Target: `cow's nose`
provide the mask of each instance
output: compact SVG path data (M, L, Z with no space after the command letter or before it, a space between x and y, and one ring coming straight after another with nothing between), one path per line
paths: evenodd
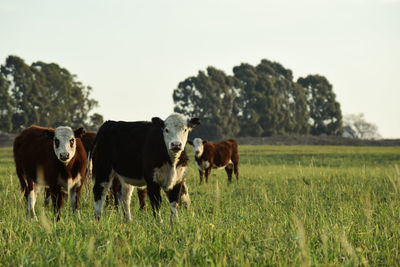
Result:
M68 160L69 158L69 153L67 152L62 152L64 153L60 153L60 159L63 160Z
M171 149L176 150L180 150L182 146L181 142L171 142Z

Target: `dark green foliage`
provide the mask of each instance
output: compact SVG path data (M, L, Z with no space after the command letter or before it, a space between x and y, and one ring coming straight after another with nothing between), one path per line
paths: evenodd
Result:
M55 127L62 125L67 125L74 128L82 126L94 129L100 126L103 120L101 115L96 114L89 118L89 114L92 109L98 105L97 101L90 98L91 87L85 86L80 82L76 80L76 76L69 73L69 71L53 63L35 62L30 66L25 63L24 60L16 56L9 56L1 67L0 94L7 96L0 101L0 116L8 119L0 124L0 130L16 132L33 124Z
M201 126L195 129L192 134L195 136L201 136L208 139L223 138L234 136L238 133L239 129L238 121L233 111L234 110L235 100L237 96L235 84L233 77L227 76L224 72L208 66L207 73L200 71L196 77L190 77L179 84L177 89L174 90L173 96L175 104L174 111L185 114L190 117L201 117Z
M340 135L343 133L342 124L342 117L340 105L336 100L336 96L329 81L325 77L318 75L308 75L307 77L298 79L298 83L304 87L306 91L308 106L310 110L310 117L311 121L310 124L311 128L310 130L311 134L316 135L326 134L327 135Z
M304 89L293 81L293 76L291 70L285 68L278 63L263 59L260 64L255 67L248 64L242 64L233 68L234 76L240 81L241 87L240 96L237 100L238 106L238 115L240 123L240 136L269 136L279 134L285 134L289 133L304 134L308 134L308 115L306 99Z
M200 71L196 77L190 77L179 84L178 88L174 90L173 97L175 104L175 111L180 112L188 116L199 116L202 120L202 126L193 132L193 135L211 139L219 139L237 136L250 136L254 137L291 134L306 135L310 133L314 135L342 135L342 122L340 106L336 99L331 86L325 77L316 75L295 81L291 70L285 68L279 63L264 59L256 66L244 63L233 68L233 76L227 75L213 67L209 67L206 74Z
M12 108L14 104L9 92L9 83L5 78L0 72L0 130L7 132L10 132L12 129Z

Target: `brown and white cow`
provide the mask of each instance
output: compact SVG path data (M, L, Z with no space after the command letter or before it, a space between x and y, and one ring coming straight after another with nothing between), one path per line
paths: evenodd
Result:
M239 159L238 148L236 140L232 139L224 141L216 142L209 142L200 138L196 138L192 141L187 142L194 147L195 157L195 163L199 170L200 178L200 184L203 180L203 175L205 175L205 182L208 183L208 178L212 168L217 169L224 168L228 176L228 182L230 183L232 179L232 171L234 172L238 181L239 175L238 169L239 165Z
M86 152L80 138L85 132L85 128L80 128L74 131L69 127L60 126L55 129L51 128L45 128L34 125L22 131L15 139L13 148L16 171L20 182L21 188L27 201L27 215L36 219L35 208L36 199L39 192L42 187L49 187L54 209L57 214L57 220L59 220L61 215L61 208L67 195L70 194L70 200L74 213L79 207L80 199L80 195L84 181L87 164L87 157Z
M96 132L92 131L88 132L84 132L80 138L83 145L87 154L88 158L90 157L89 154L91 150L96 137ZM92 176L92 161L88 160L87 168L85 178L86 185L86 189L89 189L91 184ZM49 204L51 199L50 189L46 187L45 198L45 204L46 208Z

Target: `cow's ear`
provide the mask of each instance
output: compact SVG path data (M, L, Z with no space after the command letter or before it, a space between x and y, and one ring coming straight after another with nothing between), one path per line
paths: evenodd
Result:
M203 140L202 143L204 144L208 142L207 140Z
M77 129L74 131L74 134L75 138L81 138L86 132L85 128L81 127Z
M188 139L187 143L192 146L194 146L193 141L189 140Z
M199 125L200 125L200 119L196 117L197 118L193 118L189 120L188 121L188 127L192 129L193 129Z
M55 132L52 130L46 129L45 131L45 135L50 139L54 139Z
M163 129L165 125L163 120L158 117L153 117L152 119L152 123L157 126L158 126Z

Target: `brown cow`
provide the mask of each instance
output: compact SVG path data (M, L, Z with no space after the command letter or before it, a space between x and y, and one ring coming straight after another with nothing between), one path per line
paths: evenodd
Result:
M42 187L49 187L54 209L57 214L57 220L59 220L61 215L61 208L68 193L70 194L70 200L74 213L79 207L80 199L80 195L84 181L87 164L87 157L86 152L80 138L85 132L85 128L80 128L74 131L69 127L60 126L55 129L40 127L34 125L22 131L15 139L13 149L17 175L20 181L21 189L24 193L27 203L27 215L37 220L34 208L38 193Z
M194 140L187 142L194 147L195 157L195 163L199 170L200 176L200 184L203 180L203 176L205 173L205 182L208 183L208 178L212 168L224 168L228 176L228 182L230 183L232 179L232 172L233 170L238 181L239 177L239 171L238 173L239 159L238 148L236 140L232 139L215 143L206 141L199 138L195 138Z
M89 154L91 150L96 137L96 132L92 131L88 132L84 132L80 138L82 143L89 158ZM86 189L89 189L91 183L92 175L92 162L88 161L85 180L86 184ZM45 203L44 203L46 207L49 205L51 197L50 190L49 188L46 188L45 197Z

